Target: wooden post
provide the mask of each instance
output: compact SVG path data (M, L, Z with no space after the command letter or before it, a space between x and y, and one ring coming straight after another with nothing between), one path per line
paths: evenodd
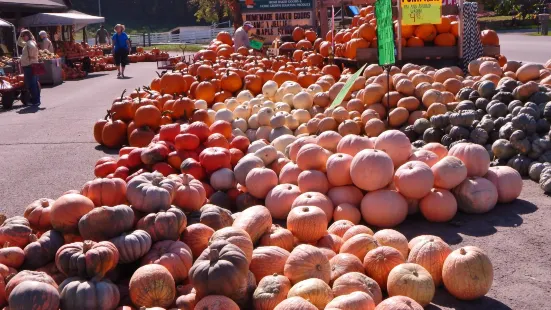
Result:
M458 42L459 52L458 50L459 55L458 55L461 60L463 57L463 41L464 23L463 2L463 0L459 0L458 3Z
M397 38L396 42L397 56L398 61L402 61L402 41L403 39L401 35L402 30L401 17L402 19L401 0L397 0L397 10L398 14L397 18L398 24Z
M328 32L329 30L328 21L327 6L325 5L323 0L320 0L320 6L319 4L320 14L320 36L321 38L325 38L325 36Z

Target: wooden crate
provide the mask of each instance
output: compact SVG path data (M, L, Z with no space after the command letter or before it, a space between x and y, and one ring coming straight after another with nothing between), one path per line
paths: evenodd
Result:
M495 57L496 56L501 54L500 51L500 47L499 45L495 46L489 46L485 45L487 46L483 46L483 56Z
M402 47L402 60L430 59L449 59L458 58L459 54L459 47L457 46L450 47L432 46L427 46L423 47Z
M359 48L358 50L357 48L356 60L360 63L362 64L367 63L377 63L378 61L378 49L376 48Z

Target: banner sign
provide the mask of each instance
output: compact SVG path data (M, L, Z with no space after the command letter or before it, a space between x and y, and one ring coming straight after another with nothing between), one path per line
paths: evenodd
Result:
M389 65L395 63L395 53L394 34L393 29L391 0L377 0L375 4L375 16L377 16L377 41L378 51L379 65Z
M409 25L432 24L441 24L442 8L442 0L401 0L400 2L402 13L402 25Z
M291 35L293 30L297 26L312 25L313 21L313 13L310 11L289 11L285 12L247 13L243 14L243 21L251 22L255 28L254 30L256 35L261 36L265 38L265 42L270 43L279 36Z
M262 10L269 11L273 11L291 9L289 10L312 9L312 0L239 0L241 7L241 11L257 11Z

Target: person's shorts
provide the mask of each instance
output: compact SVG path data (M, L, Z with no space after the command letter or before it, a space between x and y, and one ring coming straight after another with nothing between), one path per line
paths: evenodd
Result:
M127 50L121 49L123 50L119 50L115 51L114 59L116 67L117 66L126 66L128 63L128 50Z

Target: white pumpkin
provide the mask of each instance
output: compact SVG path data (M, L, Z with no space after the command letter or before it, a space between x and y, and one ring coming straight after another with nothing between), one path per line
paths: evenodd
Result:
M272 98L275 96L278 89L278 86L276 82L271 80L265 82L262 88L262 92L263 96L268 98Z
M215 121L222 120L226 121L230 123L233 121L234 117L234 116L233 112L227 109L223 108L215 112Z
M310 109L313 105L313 98L308 92L302 91L301 91L293 97L293 101L292 102L294 107L298 109Z
M247 90L243 90L238 94L236 98L239 103L242 103L246 101L251 101L249 100L254 99L254 97L251 93L251 92Z
M206 110L208 109L208 105L206 101L201 99L197 100L196 100L194 104L196 109L202 109Z

